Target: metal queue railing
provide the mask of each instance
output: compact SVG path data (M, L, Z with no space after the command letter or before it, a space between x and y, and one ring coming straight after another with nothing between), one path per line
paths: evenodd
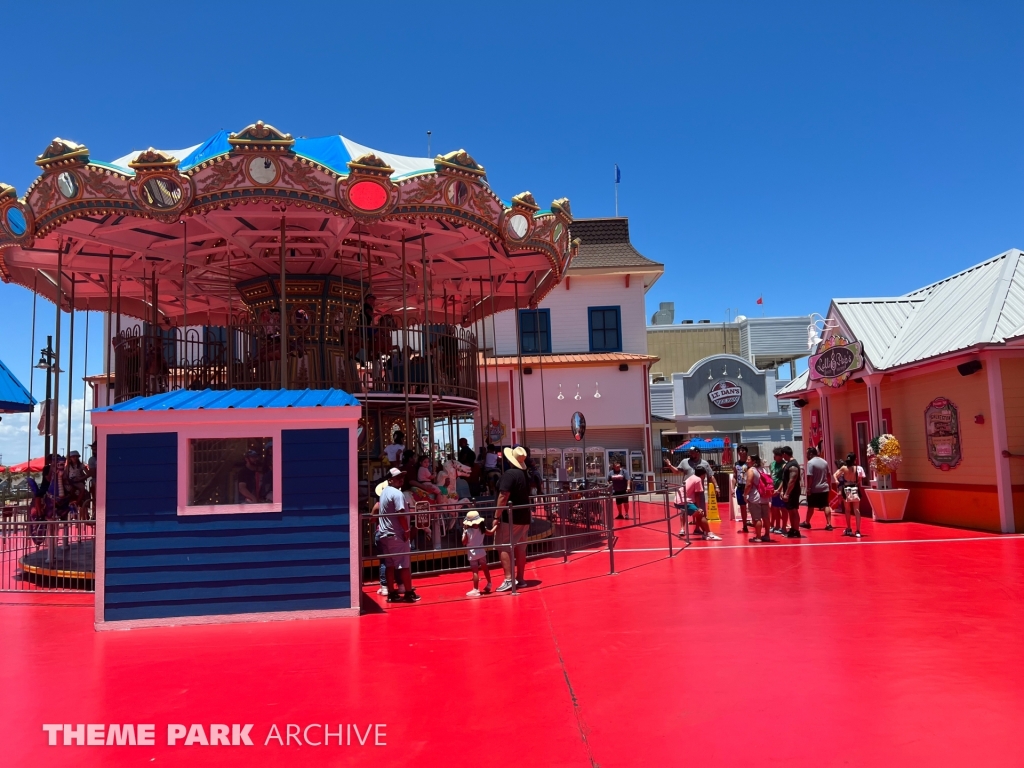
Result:
M560 556L565 563L574 552L607 550L610 574L615 574L615 546L620 532L632 528L657 528L665 530L667 554L672 558L681 548L675 545L676 532L672 529L686 513L673 506L674 486L625 494L630 502L630 517L625 520L615 520L616 498L605 489L589 489L534 496L526 507L531 511L531 527L527 545L527 560ZM468 548L462 545L462 522L468 509L477 510L484 519L484 527L490 530L499 511L491 499L473 504L446 505L441 507L421 504L409 512L412 571L415 576L442 574L468 569ZM362 573L364 585L379 583L381 566L388 558L380 554L373 536L380 514L362 514L361 519L362 547ZM488 553L488 565L499 564L501 551L509 553L512 573L515 574L515 544L496 543L488 536L483 547ZM682 537L689 543L689 528L683 524Z
M93 592L95 582L95 550L96 524L94 520L33 520L29 518L27 507L4 507L0 520L0 591Z

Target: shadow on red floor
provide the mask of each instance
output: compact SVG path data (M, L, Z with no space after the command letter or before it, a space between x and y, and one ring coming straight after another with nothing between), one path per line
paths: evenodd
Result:
M606 550L530 561L523 592L468 599L468 572L416 580L424 600L416 605L387 606L367 587L364 599L380 607L359 618L94 633L90 600L0 595L0 671L7 703L0 732L9 765L320 765L427 766L874 765L1020 765L1017 730L1024 707L1024 673L1019 662L1024 646L1024 539L916 525L864 523L861 541L823 531L820 519L804 540L750 545L731 521L714 524L723 541L696 542L669 558L664 523L619 532L612 577ZM157 747L48 747L43 723L153 723ZM290 723L322 742L322 724L383 725L385 746L361 746L346 726L348 746L263 745L275 725L284 740ZM251 724L252 747L166 746L167 724Z

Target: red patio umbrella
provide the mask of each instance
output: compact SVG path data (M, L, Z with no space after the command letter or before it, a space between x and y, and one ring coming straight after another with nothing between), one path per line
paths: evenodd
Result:
M44 457L37 458L27 462L23 462L9 467L11 473L38 472L42 471L45 465L46 461Z

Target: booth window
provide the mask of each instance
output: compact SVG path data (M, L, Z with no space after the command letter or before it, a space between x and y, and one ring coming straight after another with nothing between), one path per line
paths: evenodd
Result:
M621 336L620 307L590 307L589 312L590 352L620 352L622 348Z
M232 505L265 504L274 502L273 474L273 441L271 437L194 438L189 441L191 469L188 506L197 507Z
M546 309L537 309L535 310L520 310L519 316L520 324L520 353L525 354L551 353L550 324L550 311Z

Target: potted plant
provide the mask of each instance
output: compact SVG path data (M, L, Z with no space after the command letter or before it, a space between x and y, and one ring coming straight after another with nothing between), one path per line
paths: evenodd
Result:
M892 484L892 476L902 463L902 454L898 440L891 434L883 434L870 441L867 451L872 472L877 479L877 488L864 490L871 504L874 520L887 522L902 520L909 495L909 489L893 489Z

